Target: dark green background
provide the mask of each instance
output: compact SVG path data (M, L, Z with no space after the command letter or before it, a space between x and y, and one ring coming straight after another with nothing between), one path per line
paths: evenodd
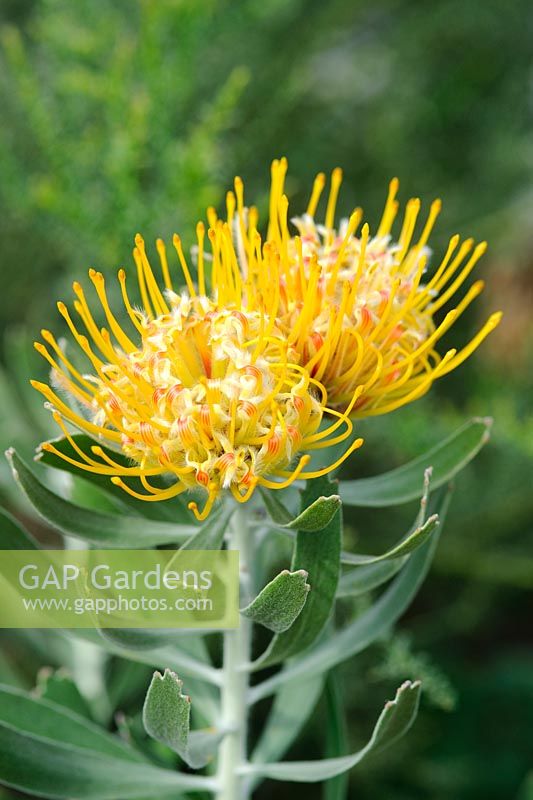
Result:
M22 388L29 374L44 374L30 341L46 323L61 331L54 300L70 297L70 282L92 265L108 273L130 263L133 236L139 229L149 240L178 230L190 246L195 222L208 204L220 204L235 173L245 178L247 194L264 208L270 159L285 153L291 162L288 189L296 208L305 202L314 172L342 165L346 178L339 206L344 214L360 203L374 224L393 174L401 178L401 199L420 194L426 206L437 195L445 206L432 241L438 254L454 232L488 239L490 247L475 275L487 278L488 289L474 311L447 338L447 344L464 341L493 309L503 308L505 321L478 354L413 407L359 425L367 445L351 460L351 474L368 475L401 463L448 434L470 415L495 416L493 441L461 478L433 572L403 626L411 640L395 639L389 658L379 646L339 673L353 747L363 741L382 702L403 678L424 676L427 689L418 725L398 747L352 773L349 796L364 800L526 800L525 780L532 761L533 695L533 651L531 639L533 422L531 417L532 339L533 100L532 9L530 2L440 0L436 2L252 0L240 2L108 0L4 0L0 5L0 206L3 353L8 368L0 380L0 445L15 444L27 455L48 429L34 398ZM371 552L398 537L414 509L401 509L348 517L350 544ZM0 664L1 678L33 685L36 665L56 659L37 643L17 641ZM321 755L324 707L290 756ZM18 514L29 514L2 466L0 492ZM134 683L117 695L118 708L138 709L140 702ZM277 797L322 797L320 787L275 789Z

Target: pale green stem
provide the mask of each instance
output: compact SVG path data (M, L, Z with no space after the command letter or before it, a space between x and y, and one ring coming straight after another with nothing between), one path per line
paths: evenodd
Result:
M249 794L243 777L238 775L238 769L246 762L247 748L247 727L248 709L247 700L249 676L246 667L250 659L251 639L251 622L241 615L239 628L224 632L223 662L221 695L222 711L221 727L229 732L220 745L217 779L219 787L216 800L248 800ZM242 508L238 508L232 517L229 544L229 549L239 550L241 590L241 607L249 601L251 592L250 566L252 562L253 546L253 536L247 512Z

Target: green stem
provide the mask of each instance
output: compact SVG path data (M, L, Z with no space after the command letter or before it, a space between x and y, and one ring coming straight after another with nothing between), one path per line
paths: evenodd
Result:
M246 666L249 662L251 646L251 622L244 617L240 617L240 628L224 632L223 660L221 698L222 704L222 728L229 731L220 746L217 780L219 787L216 800L248 800L249 794L243 778L238 775L238 769L246 762L247 748L247 724L248 710L247 699L249 678ZM249 516L243 508L238 508L233 515L231 523L229 548L239 550L241 589L241 606L248 603L251 593L251 580L249 571L253 549L253 536L248 522Z

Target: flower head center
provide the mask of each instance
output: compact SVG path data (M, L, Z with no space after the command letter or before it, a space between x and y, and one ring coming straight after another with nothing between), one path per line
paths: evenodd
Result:
M134 352L119 354L117 363L104 365L101 377L96 379L98 390L93 403L95 425L120 430L123 452L144 468L162 467L177 475L188 488L204 488L215 494L222 488L233 488L243 495L262 474L286 467L290 463L305 437L315 432L322 418L321 404L305 389L300 372L292 370L284 341L273 336L258 355L254 347L260 336L262 322L260 313L218 308L205 297L192 298L169 294L171 313L143 322L142 346Z

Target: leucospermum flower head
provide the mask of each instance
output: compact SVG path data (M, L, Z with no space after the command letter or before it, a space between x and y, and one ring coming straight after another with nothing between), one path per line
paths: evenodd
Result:
M203 489L207 499L201 512L193 500L189 505L199 519L205 518L222 490L228 489L240 503L249 499L257 485L281 489L299 477L316 477L337 465L308 473L304 469L310 457L301 453L346 439L353 428L346 416L326 407L326 393L322 385L295 361L296 354L278 329L276 317L267 311L244 307L238 294L239 274L233 263L230 270L213 260L211 279L215 290L213 298L205 296L203 229L199 226L198 291L193 283L178 237L174 240L188 290L180 294L174 292L163 242L157 241L165 289L159 287L147 257L142 237L137 236L134 254L143 309L133 308L126 287L126 273L119 271L119 281L130 330L126 331L110 308L103 275L93 270L89 273L108 327L97 325L82 286L74 282L74 315L60 302L58 307L91 370L81 372L62 346L49 331L42 331L43 342L34 345L52 367L53 387L33 382L50 404L55 418L77 457L64 454L51 442L41 446L84 470L104 474L131 495L147 501L167 500L189 489ZM126 454L132 465L126 467L96 443L90 455L80 448L68 429L71 425ZM325 412L335 417L329 427L319 430ZM154 484L153 477L164 475L168 480L163 486ZM144 489L140 493L127 479L139 479ZM363 442L355 439L343 458ZM65 391L76 404L62 399Z
M459 366L497 325L502 314L493 314L479 332L461 349L439 353L438 342L482 291L484 281L477 281L461 296L460 291L487 246L453 236L446 251L428 279L429 237L441 207L439 199L433 202L428 215L416 231L421 204L417 198L408 201L396 237L390 234L400 207L397 201L398 181L392 180L381 222L372 234L359 208L335 227L335 212L342 175L340 168L333 171L323 222L316 222L316 212L327 178L321 172L315 180L306 213L291 218L284 189L287 161L283 159L273 162L268 229L268 247L261 248L257 230L257 211L245 208L242 182L236 178L235 191L228 194L228 218L233 220L235 248L227 243L217 256L223 260L229 248L240 262L249 305L261 307L261 297L273 281L278 287L276 313L290 345L297 351L299 363L327 388L329 405L349 412L353 417L387 413L423 395L435 380ZM452 302L457 303L436 323L437 313Z
M200 520L206 516L223 489L244 503L259 485L281 489L298 478L315 477L332 470L363 442L356 438L337 462L317 471L306 471L310 451L347 440L354 429L350 417L387 413L425 394L434 380L460 365L499 322L500 314L492 315L476 336L460 350L438 351L438 342L482 290L483 282L477 280L439 322L435 317L457 294L486 248L455 236L428 277L429 237L441 206L435 201L417 233L420 200L408 201L397 235L390 233L399 209L396 180L392 181L381 221L372 234L359 208L335 228L335 211L342 173L334 169L323 222L317 223L316 212L326 181L324 174L317 175L306 212L291 219L284 189L287 161L282 159L273 163L267 238L260 235L257 209L245 206L243 181L235 178L235 191L227 193L227 216L222 220L209 208L207 237L203 222L197 225L196 278L194 282L179 237L173 239L185 287L175 290L163 241L157 241L162 281L156 280L141 237L137 235L134 253L142 308L134 307L128 293L124 269L118 274L127 326L112 312L102 273L89 271L106 327L97 324L81 284L74 282L74 315L61 302L57 305L89 367L83 370L48 330L36 347L52 367L53 387L33 382L44 395L76 458L47 443L42 446L81 469L106 475L127 492L146 501L164 500L191 489L202 489L207 497L201 512L193 500L189 505ZM79 447L70 430L73 426L98 439L90 455ZM114 459L102 444L118 450L130 460Z

